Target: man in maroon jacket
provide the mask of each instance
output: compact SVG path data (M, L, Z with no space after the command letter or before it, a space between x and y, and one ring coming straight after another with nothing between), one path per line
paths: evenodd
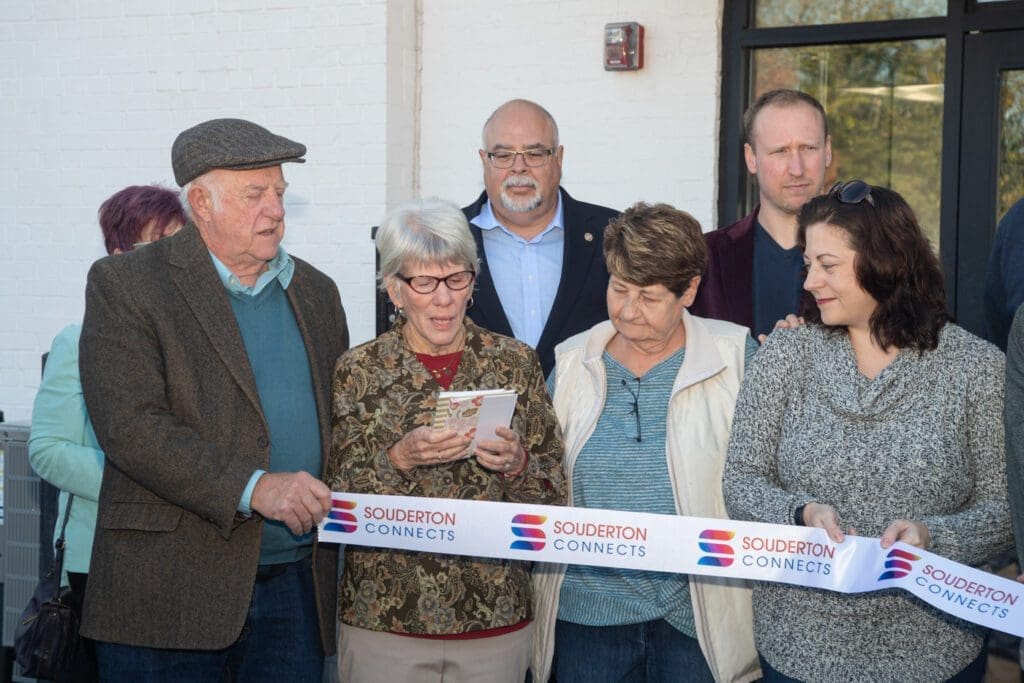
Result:
M798 91L781 89L767 92L760 96L744 115L744 155L748 171L757 177L760 199L753 212L733 225L707 234L708 267L691 310L694 314L727 320L749 327L754 337L770 332L776 321L797 312L802 288L802 255L797 245L797 214L806 201L822 192L827 167L831 162L831 140L824 108L814 97Z

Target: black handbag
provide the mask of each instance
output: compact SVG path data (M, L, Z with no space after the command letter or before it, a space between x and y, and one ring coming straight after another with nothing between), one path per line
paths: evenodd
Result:
M65 544L65 532L74 495L69 495L59 537L55 544L55 556L49 572L41 579L31 599L21 615L14 637L15 657L23 675L27 677L52 680L71 668L79 642L79 619L71 605L69 588L61 588L61 582Z

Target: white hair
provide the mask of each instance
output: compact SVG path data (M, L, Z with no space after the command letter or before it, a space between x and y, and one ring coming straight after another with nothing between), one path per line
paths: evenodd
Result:
M219 184L211 175L212 171L208 171L185 184L181 189L180 194L180 200L189 219L194 219L193 211L189 199L189 192L193 186L203 187L210 195L212 204L214 209L219 209L221 204L222 190Z
M452 202L436 198L426 198L403 203L390 211L383 219L376 233L375 243L379 254L380 268L378 276L380 290L385 290L389 281L408 267L425 264L463 264L475 271L479 268L476 245L463 212Z

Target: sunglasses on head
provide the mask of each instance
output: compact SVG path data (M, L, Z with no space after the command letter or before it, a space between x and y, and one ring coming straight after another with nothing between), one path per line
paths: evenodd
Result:
M871 186L861 180L852 180L847 182L838 182L829 190L828 195L836 197L841 203L850 204L857 204L866 200L870 205L874 206L874 200L871 194Z

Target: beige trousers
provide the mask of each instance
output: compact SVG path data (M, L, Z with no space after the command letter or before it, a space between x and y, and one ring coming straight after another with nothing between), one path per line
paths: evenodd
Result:
M485 638L461 640L443 640L416 638L363 629L340 623L338 662L340 679L344 683L457 683L483 681L490 683L522 683L529 665L532 645L533 624L508 634Z

